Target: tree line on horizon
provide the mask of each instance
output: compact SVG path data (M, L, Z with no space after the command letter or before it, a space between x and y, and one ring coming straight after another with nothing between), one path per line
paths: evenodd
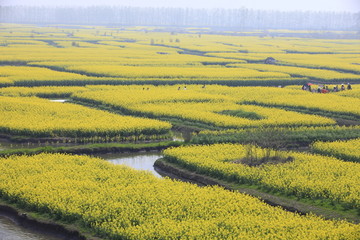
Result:
M0 6L0 22L5 23L55 24L74 24L97 25L132 25L177 26L198 27L200 26L236 28L237 30L260 29L283 29L306 30L360 30L360 13L340 12L293 11L288 12L271 10L257 10L244 8L236 9L207 9L173 8L137 7L115 7L105 6L75 7L7 6Z

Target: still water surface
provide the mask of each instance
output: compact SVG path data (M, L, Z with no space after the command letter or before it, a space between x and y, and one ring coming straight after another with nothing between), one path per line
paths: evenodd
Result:
M53 102L64 103L68 101L68 99L50 99L50 102Z
M145 170L149 171L155 175L156 176L161 178L162 176L158 173L156 171L153 166L155 161L163 156L160 152L152 152L150 153L140 153L118 154L112 154L96 155L114 164L123 164L131 167L138 170Z
M33 231L30 229L25 228L20 226L14 222L14 221L9 218L2 215L0 215L0 240L59 240L64 238L59 238Z

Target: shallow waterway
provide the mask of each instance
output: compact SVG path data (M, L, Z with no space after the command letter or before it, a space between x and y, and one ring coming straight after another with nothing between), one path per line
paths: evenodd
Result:
M138 153L116 154L105 154L97 155L95 156L100 157L114 164L123 164L138 170L144 170L149 171L156 176L160 178L162 177L154 168L154 162L158 159L162 157L162 154L159 152L147 152L145 153Z
M68 101L68 99L51 99L48 101L53 102L64 103Z
M52 236L48 234L35 231L31 229L26 228L19 225L15 222L9 217L0 214L0 240L57 240L64 239L64 238Z

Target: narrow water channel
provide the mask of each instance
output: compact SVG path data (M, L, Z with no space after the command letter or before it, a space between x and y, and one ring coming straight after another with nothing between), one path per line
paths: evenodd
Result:
M34 230L23 227L19 225L15 222L9 217L0 214L0 240L59 240L64 239L64 238L52 236L48 234L34 231Z
M48 101L53 102L64 103L68 101L68 99L51 99Z
M114 164L123 164L131 167L138 170L145 170L149 171L155 175L156 176L160 178L162 177L154 168L153 166L155 161L163 156L160 152L147 152L145 153L138 153L116 154L105 154L97 155L95 156L100 157Z

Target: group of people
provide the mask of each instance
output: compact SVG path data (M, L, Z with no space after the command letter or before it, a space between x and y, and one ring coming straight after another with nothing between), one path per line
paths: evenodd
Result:
M201 88L205 89L206 87L205 83ZM187 87L185 86L184 85L183 90L187 90ZM179 85L178 90L181 90L181 87Z
M352 90L352 87L350 83L347 83L347 87L343 84L342 83L340 89L338 85L337 85L332 88L334 89L329 89L328 86L324 85L319 85L317 89L317 90L311 88L312 84L305 84L302 86L302 90L307 90L311 92L326 93L332 92L336 92L343 91L347 89L348 90Z

